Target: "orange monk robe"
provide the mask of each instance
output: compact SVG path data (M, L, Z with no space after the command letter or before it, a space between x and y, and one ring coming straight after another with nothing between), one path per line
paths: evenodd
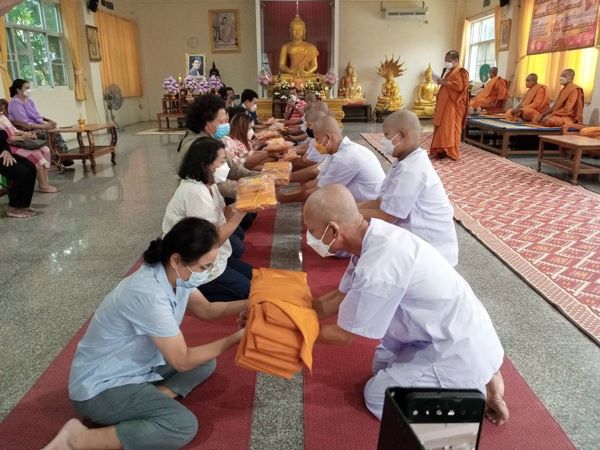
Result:
M588 127L582 128L579 132L581 136L583 136L591 138L600 139L600 127L596 126L598 127Z
M508 88L507 81L498 76L490 79L483 91L470 101L469 107L474 108L479 108L477 107L486 108L496 106L508 98Z
M516 115L513 109L509 109L506 113L506 119L514 121L520 118L527 122L533 122L538 119L541 114L549 109L549 99L547 87L541 84L537 84L528 90L522 102L521 101L520 111Z
M561 90L557 99L554 104L550 113L536 123L538 122L547 127L559 127L576 123L583 123L583 118L584 96L582 88L572 83L568 83Z
M456 67L444 76L446 84L441 86L438 93L436 107L433 120L434 126L434 131L429 155L434 156L445 153L452 159L457 160L460 156L461 135L466 119L468 108L468 98L469 74L464 68Z

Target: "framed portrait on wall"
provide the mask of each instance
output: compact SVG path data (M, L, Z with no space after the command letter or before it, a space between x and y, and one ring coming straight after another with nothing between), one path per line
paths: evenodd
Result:
M89 57L90 61L95 62L101 61L101 56L100 45L98 37L98 28L93 26L86 25L86 33L88 49Z
M499 51L507 51L509 48L510 39L511 25L511 19L507 19L500 22L500 28Z
M205 55L201 54L190 54L186 53L185 57L186 61L186 75L189 75L197 77L205 77L206 73L205 72Z
M239 9L228 9L226 10L209 10L209 22L208 20L210 35L211 47L212 53L226 53L241 52L241 45L239 27Z

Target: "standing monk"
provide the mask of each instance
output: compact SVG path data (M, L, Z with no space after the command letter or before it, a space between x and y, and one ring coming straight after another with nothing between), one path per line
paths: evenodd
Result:
M515 109L509 109L506 113L506 119L513 121L521 120L527 122L532 122L540 116L544 112L548 110L549 106L549 100L548 91L546 86L538 83L538 78L536 73L530 73L526 79L526 86L528 89L521 103Z
M449 51L445 57L445 68L442 77L436 76L432 77L440 86L437 98L437 102L433 120L435 128L430 149L430 157L443 158L447 156L456 161L460 156L460 148L461 136L467 116L468 100L469 74L465 69L459 66L459 54L455 51Z
M469 107L474 109L479 108L486 108L499 106L502 102L508 98L508 85L506 80L498 76L498 68L493 66L490 70L490 78L483 91L470 101Z
M582 88L573 83L575 72L571 69L566 69L561 73L560 82L563 87L552 107L544 112L534 122L542 125L546 127L561 127L565 125L578 124L583 123L583 118L584 96Z

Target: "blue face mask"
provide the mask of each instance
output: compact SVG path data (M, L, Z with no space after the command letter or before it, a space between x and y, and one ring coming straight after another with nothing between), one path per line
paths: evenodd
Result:
M189 266L186 266L191 273L191 274L188 280L182 280L177 270L175 268L178 277L176 281L176 285L180 287L189 288L187 289L195 288L206 283L210 275L210 270L205 270L202 272L195 272L190 269Z
M216 129L212 136L214 139L219 140L226 136L228 136L230 132L230 125L229 123L225 123L223 124L219 124Z

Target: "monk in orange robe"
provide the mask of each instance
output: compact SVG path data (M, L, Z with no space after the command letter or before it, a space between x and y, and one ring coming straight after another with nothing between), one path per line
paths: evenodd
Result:
M474 109L479 108L486 108L498 106L508 98L508 82L499 76L497 67L492 67L490 70L490 79L482 92L470 101L469 107Z
M447 156L454 160L459 159L460 155L461 134L464 127L467 115L468 103L469 75L465 69L459 66L459 54L455 51L449 51L445 57L445 70L442 77L434 76L434 80L440 85L433 121L434 129L430 151L430 157L443 158Z
M580 135L583 136L591 138L600 139L600 129L599 125L594 127L586 127L582 128L579 132Z
M573 124L579 124L583 122L584 93L581 88L573 83L575 72L571 69L566 69L561 73L560 82L563 87L552 107L543 113L533 122L546 127L560 127Z
M538 83L538 78L536 73L530 73L526 79L526 86L528 89L521 103L515 109L509 109L506 113L506 118L509 120L514 121L521 120L519 121L532 122L540 117L542 113L548 110L549 106L549 100L548 91L546 86Z

